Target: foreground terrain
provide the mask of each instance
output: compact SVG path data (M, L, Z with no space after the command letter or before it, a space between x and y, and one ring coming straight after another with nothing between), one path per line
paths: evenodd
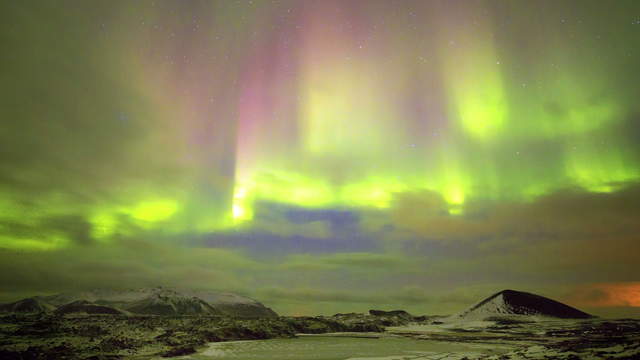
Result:
M370 310L368 314L353 313L311 317L283 317L255 300L229 293L198 292L160 288L144 288L129 290L103 290L29 298L0 306L5 315L0 316L0 359L144 359L178 357L187 359L298 360L438 360L579 359L640 359L640 320L627 319L611 320L599 319L572 307L538 295L512 290L502 290L460 313L452 316L413 316L402 310L390 311Z
M235 319L220 317L169 317L147 316L93 315L60 316L52 315L8 315L0 319L0 359L101 359L179 357L197 359L287 359L304 360L383 359L387 360L456 359L640 359L640 321L631 319L613 320L594 319L574 320L529 319L524 317L498 317L477 321L450 321L446 319L409 318L400 314L387 313L382 315L340 314L329 317L282 317L271 319Z
M244 319L216 316L137 316L114 314L85 315L33 314L11 314L0 318L0 358L49 359L70 358L88 358L101 359L132 357L159 356L168 357L195 353L197 348L211 342L281 338L290 338L299 333L314 334L336 332L383 332L385 326L397 326L407 324L415 319L407 316L387 315L338 314L330 317L287 317L252 319Z
M433 324L394 328L387 330L390 335L406 336L418 340L474 345L481 349L488 347L493 351L499 351L501 354L491 354L485 350L475 353L425 353L410 359L493 359L497 360L518 359L565 359L570 360L585 359L640 359L640 320L629 319L609 320L595 318L582 320L552 319L508 316L488 318L482 321L444 322L437 321ZM400 356L396 359L406 359Z

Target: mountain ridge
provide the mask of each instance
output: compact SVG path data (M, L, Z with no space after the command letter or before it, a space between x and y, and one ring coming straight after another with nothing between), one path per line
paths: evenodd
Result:
M12 303L0 305L0 312L52 312L67 306L64 310L59 311L64 313L75 312L98 311L103 310L107 313L126 313L146 315L160 315L169 316L192 315L225 316L245 318L271 318L279 316L274 311L255 300L232 293L211 291L187 290L159 287L154 288L120 289L98 289L27 298ZM114 309L110 312L107 308Z

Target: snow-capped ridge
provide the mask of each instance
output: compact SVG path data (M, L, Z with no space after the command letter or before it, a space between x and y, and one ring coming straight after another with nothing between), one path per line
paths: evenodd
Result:
M12 304L0 305L0 311L7 312L43 312L58 309L64 313L84 312L89 313L126 313L150 315L178 316L183 315L212 315L238 317L245 318L278 317L274 311L255 300L231 293L224 292L184 290L160 287L144 288L120 290L102 289L70 293L65 293L47 296L35 296ZM20 306L23 303L27 305Z

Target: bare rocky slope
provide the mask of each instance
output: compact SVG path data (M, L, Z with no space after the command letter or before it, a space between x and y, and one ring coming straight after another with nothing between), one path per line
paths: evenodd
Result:
M81 313L84 314L94 314L117 315L126 315L126 312L112 307L91 303L85 300L78 300L67 304L63 305L59 307L54 311L56 315L75 314Z
M593 316L567 305L542 296L529 293L512 290L503 290L489 297L454 317L466 320L481 320L497 316L511 316L515 315L534 316L565 319L584 319L593 318Z
M50 312L56 309L56 307L47 303L43 302L38 299L34 298L27 298L12 303L4 304L0 304L0 312L11 313L39 313Z

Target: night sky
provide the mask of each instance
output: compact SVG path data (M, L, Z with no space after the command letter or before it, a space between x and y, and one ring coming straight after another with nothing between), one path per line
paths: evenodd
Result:
M173 286L233 291L256 298L283 314L301 315L402 308L418 314L453 313L503 288L535 292L602 315L640 316L640 1L420 1L400 0L36 1L1 1L0 7L0 300L9 301L29 295L105 287Z

